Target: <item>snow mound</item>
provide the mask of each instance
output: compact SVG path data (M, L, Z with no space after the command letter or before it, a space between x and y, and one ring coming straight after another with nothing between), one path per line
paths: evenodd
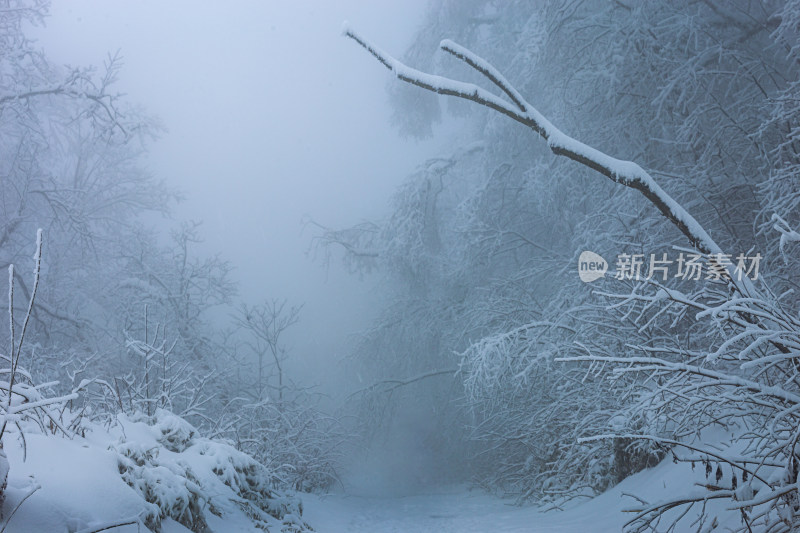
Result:
M2 510L7 532L94 531L112 525L117 533L150 532L250 532L256 530L286 533L312 531L302 518L302 502L295 496L274 490L274 478L265 467L228 444L202 437L192 425L168 411L159 410L153 418L119 416L116 424L108 428L88 423L86 438L71 439L31 431L24 435L25 447L19 433L8 434L3 440L10 465L8 488Z

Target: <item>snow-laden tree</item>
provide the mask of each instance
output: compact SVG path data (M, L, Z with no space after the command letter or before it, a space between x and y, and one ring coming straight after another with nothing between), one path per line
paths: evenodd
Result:
M155 122L115 92L114 86L122 58L111 55L102 69L57 66L23 33L27 24L42 24L47 12L48 2L7 1L0 10L0 139L0 202L0 264L8 265L32 254L29 235L41 226L48 238L48 258L43 275L48 280L40 294L31 325L31 338L42 344L42 351L106 351L105 336L92 324L105 314L95 305L105 273L118 269L111 252L119 243L128 241L137 217L147 211L165 212L175 195L142 167L140 157L158 128ZM30 291L27 280L18 275L17 282L23 294Z
M486 443L497 483L517 485L524 494L606 486L673 447L676 460L701 461L718 472L702 492L661 504L642 502L630 526L667 525L682 515L670 512L725 498L741 515L743 529L791 530L798 514L796 486L797 302L787 291L796 272L794 159L793 92L796 82L796 4L780 2L626 3L436 3L408 58L424 69L418 71L389 56L352 30L345 31L405 83L482 105L465 140L477 136L487 148L481 166L486 185L460 211L468 218L451 217L463 236L494 247L469 246L467 256L480 260L457 272L471 285L484 287L487 297L459 301L473 322L455 321L474 340L463 353L461 378L466 386L468 407L479 413L476 435ZM605 253L660 253L685 245L721 273L718 280L608 282L592 296L570 271L582 248ZM420 51L446 35L484 52L488 61L452 41L442 41L439 49L458 60L452 68ZM759 250L764 260L760 279L740 275L735 257ZM427 127L439 103L430 99L421 115L401 106L404 126ZM703 440L704 428L726 426L735 436L720 452ZM716 518L700 512L700 527L711 526ZM508 195L491 196L493 177ZM537 218L557 231L538 231ZM433 67L444 71L448 78L425 73ZM547 141L535 145L531 132ZM468 269L482 262L489 270ZM465 107L447 104L463 115Z
M111 383L114 377L146 376L131 343L148 342L147 327L160 330L173 344L169 355L175 364L197 366L197 380L211 374L222 376L229 365L217 354L224 351L206 319L209 307L230 302L234 292L227 263L219 257L198 255L196 248L200 237L197 224L182 224L165 244L159 233L142 226L142 215L149 213L166 214L177 196L143 166L142 156L159 130L158 122L115 91L115 86L122 59L111 55L102 68L57 66L25 34L26 24L44 24L49 3L34 1L4 1L0 10L0 162L0 266L19 261L32 253L29 236L40 225L48 238L48 260L43 270L44 284L34 308L29 336L40 352L30 371L35 375L75 385L85 378L102 378ZM18 274L16 280L22 294L29 294L28 280ZM149 309L150 323L143 321L145 307Z

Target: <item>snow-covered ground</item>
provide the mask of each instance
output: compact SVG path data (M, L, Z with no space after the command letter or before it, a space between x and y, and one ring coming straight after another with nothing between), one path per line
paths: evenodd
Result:
M701 490L693 483L705 481L703 468L701 464L693 471L688 464L675 464L668 458L657 466L630 477L605 493L593 499L572 503L564 510L552 510L545 512L534 506L517 506L511 501L488 494L481 490L458 486L401 497L377 497L340 494L326 495L304 495L305 519L319 533L523 533L619 532L632 515L623 511L635 505L636 501L624 494L633 494L652 503L685 492ZM675 533L697 531L697 524L691 525L695 514L690 513L679 525ZM738 518L710 503L708 508L725 513L719 517L722 526Z
M164 533L185 533L191 531L181 523L193 526L191 530L233 533L260 531L295 533L303 530L297 498L271 490L270 474L251 458L227 444L200 437L188 423L166 411L159 411L150 423L121 416L109 426L85 422L85 437L66 438L60 435L44 434L33 427L25 433L24 444L18 432L7 433L3 441L10 466L1 530L10 533L90 533L105 529L114 533L142 533L159 529ZM126 522L132 524L108 528Z
M117 533L146 532L149 526L167 533L183 533L190 531L174 519L193 524L193 530L232 533L255 531L300 532L305 522L319 533L381 533L516 532L549 533L621 531L638 501L628 495L653 503L687 493L706 490L695 485L707 482L703 464L673 463L670 455L655 467L632 476L597 498L569 502L563 510L544 511L536 506L515 506L512 501L464 486L425 489L406 495L378 496L353 490L340 494L291 496L272 491L263 483L269 483L253 460L226 444L201 438L189 424L167 412L159 412L150 423L121 416L109 427L89 423L86 437L65 438L30 430L25 436L26 458L18 433L7 434L4 443L11 467L2 518L8 533L63 532L92 532L130 520L134 524L108 529ZM736 525L739 517L711 501L706 509L719 517L719 526ZM697 531L696 511L690 512L674 531ZM724 486L731 481L725 473L718 484Z

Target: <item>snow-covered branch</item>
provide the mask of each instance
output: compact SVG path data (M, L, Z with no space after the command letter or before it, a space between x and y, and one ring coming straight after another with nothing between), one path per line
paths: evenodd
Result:
M639 191L686 236L692 245L702 252L708 254L720 254L722 250L695 218L657 184L654 178L637 164L612 157L567 135L557 128L533 106L526 102L516 89L489 63L468 50L448 40L442 41L440 48L474 68L498 87L511 99L511 103L475 85L429 74L409 67L377 47L346 24L342 33L363 47L400 80L433 92L469 100L499 112L532 129L545 140L553 153L569 158L600 173L615 182Z

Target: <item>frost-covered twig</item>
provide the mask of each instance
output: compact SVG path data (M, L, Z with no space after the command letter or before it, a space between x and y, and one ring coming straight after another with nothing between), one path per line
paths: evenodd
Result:
M9 265L9 308L10 334L10 362L11 366L8 387L8 399L3 422L2 427L0 427L0 441L6 430L9 415L12 411L12 405L13 389L22 347L32 311L39 283L41 268L42 236L42 229L37 230L36 251L34 257L35 264L34 275L34 284L30 296L28 308L20 335L19 343L15 346L14 316L13 301L14 269L14 265Z
M21 377L30 382L30 376L19 364L27 330L32 316L40 279L43 237L41 228L37 232L36 251L34 257L35 264L34 275L34 283L29 298L27 310L18 339L15 334L14 309L13 303L15 274L13 265L9 266L9 296L10 353L7 358L9 362L9 369L0 372L8 374L8 382L0 382L0 390L6 391L7 397L3 411L3 421L0 427L0 440L4 436L8 423L18 423L20 414L32 411L38 411L50 419L52 426L60 430L66 435L73 435L61 422L57 413L51 412L50 407L57 404L62 404L78 397L77 391L57 397L46 397L39 390L54 383L35 386L28 383L20 382L17 378Z
M774 222L773 229L777 231L781 234L779 245L780 252L785 255L785 247L788 242L800 242L800 233L790 227L790 226L783 218L776 214L773 214L770 221Z

